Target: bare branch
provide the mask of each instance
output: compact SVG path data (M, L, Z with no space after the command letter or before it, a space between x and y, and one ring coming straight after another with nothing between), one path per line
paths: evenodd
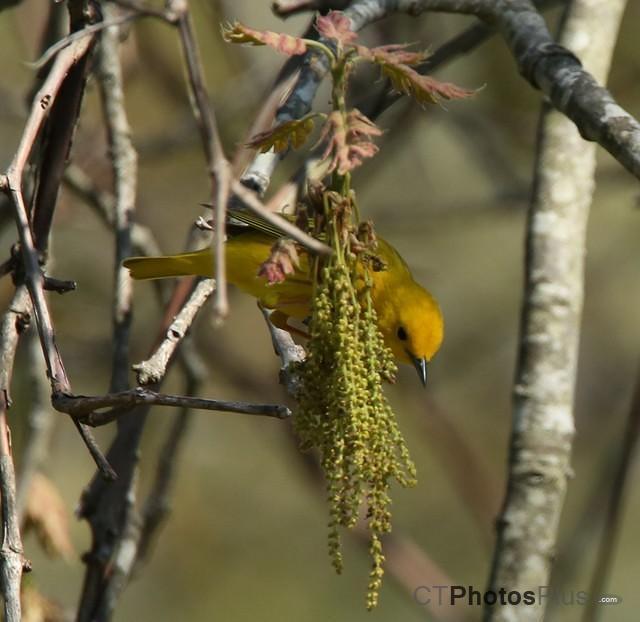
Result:
M167 9L176 15L178 30L187 67L188 82L195 115L201 134L212 186L211 196L214 207L214 218L215 232L213 238L215 261L216 294L214 304L214 311L217 321L223 320L228 313L228 304L226 278L226 264L224 248L226 221L226 211L230 186L230 166L224 154L213 110L209 102L187 0L168 0Z
M92 37L85 37L71 44L57 56L43 85L36 95L16 153L6 175L0 178L0 187L12 200L19 237L26 282L32 302L41 344L53 393L60 391L70 391L69 381L56 345L53 327L43 290L43 279L39 264L39 259L22 192L22 185L24 169L47 114L71 69L89 53L93 41ZM62 135L57 139L49 138L58 157L47 163L54 169L45 176L37 194L45 198L35 201L41 215L38 223L34 223L34 231L40 243L39 248L45 249L51 223L57 188L55 181L61 171L59 167L59 156L67 157L63 148L66 140L67 150L72 133L71 127L75 121L74 116L73 123L69 122L61 129ZM100 452L88 429L76 423L90 452L103 472L106 461ZM78 77L74 76L72 99L79 107ZM42 191L43 183L47 184L46 192Z
M35 96L33 105L19 145L7 176L11 184L21 180L25 165L30 154L38 134L62 83L70 68L88 53L93 42L93 37L88 36L72 43L57 56L51 69L44 83Z
M285 235L293 239L312 252L316 254L326 255L331 254L332 251L330 247L303 232L297 227L282 217L265 207L253 191L244 186L240 181L234 180L232 183L232 192L243 202L246 207L265 220L282 230Z
M35 69L39 69L43 67L60 52L73 43L81 39L98 33L108 28L121 25L138 18L145 17L154 17L167 20L166 14L148 7L137 7L136 12L118 16L94 24L86 25L85 27L70 34L49 47L37 60L29 64Z
M8 409L12 404L10 388L16 350L20 334L29 326L32 307L27 288L23 284L17 288L11 301L2 318L0 326L0 398L4 408Z
M3 535L0 550L0 579L4 604L4 621L9 622L21 622L21 604L20 589L23 570L30 570L29 564L24 558L15 497L15 474L9 439L10 435L6 419L6 411L3 407L0 411L0 485Z
M542 90L554 106L574 122L584 139L597 142L633 174L640 179L640 123L620 107L607 90L599 85L592 75L583 69L578 58L564 47L557 45L549 32L544 20L530 0L361 0L357 0L346 12L356 30L393 12L405 12L416 15L424 11L442 11L475 15L496 27L507 43L522 75L534 87Z
M30 220L36 248L43 256L48 248L48 241L62 178L70 152L84 94L93 44L92 39L86 53L78 57L74 63L70 65L57 94L53 97L48 116L40 134L39 152L34 160L38 167L37 182L31 209ZM32 109L38 107L38 95L32 103Z
M119 57L119 29L115 26L110 26L102 32L96 73L99 82L104 114L111 154L115 184L115 194L114 227L116 244L114 267L115 279L113 309L113 323L114 327L112 369L110 391L122 391L128 387L129 347L129 336L132 312L132 286L130 274L122 265L123 260L131 255L131 224L136 198L137 172L137 156L131 140L131 132L125 109L121 67ZM114 7L107 3L102 9L107 20L116 17Z
M18 286L8 310L4 314L0 328L0 492L2 511L2 542L0 548L0 583L4 604L4 619L13 622L19 622L21 618L20 586L23 569L25 563L20 534L18 513L15 495L15 475L10 443L10 434L7 421L7 412L11 404L10 385L18 339L28 322L30 302L26 286Z
M527 234L526 277L519 357L513 394L514 409L507 495L500 519L489 589L524 592L548 584L560 516L566 491L566 480L571 475L570 458L574 430L573 411L580 323L583 302L586 229L594 185L595 145L585 145L573 124L560 113L547 108L542 116L534 196L530 211ZM625 1L576 2L571 5L561 36L561 42L580 54L602 81L607 74ZM544 615L545 601L532 606L487 606L484 620L538 620ZM586 47L583 32L590 33Z
M160 381L164 376L169 362L173 356L177 347L185 336L195 318L196 314L216 288L216 282L212 279L207 279L199 282L188 301L177 315L167 330L165 338L150 358L134 366L139 384L143 385L154 384Z
M273 345L276 355L280 357L282 361L282 366L280 370L280 381L286 388L289 394L294 398L298 395L301 381L297 374L292 372L291 366L304 360L307 355L303 347L295 343L290 333L273 325L270 320L271 311L260 307L260 309L264 317L271 335Z
M163 394L141 387L137 387L130 390L99 396L90 396L59 394L54 396L53 403L56 409L86 423L91 426L100 426L109 423L131 411L132 407L143 404L149 406L155 405L160 406L179 407L267 416L281 418L287 418L290 414L289 409L283 406L267 404L256 404L234 401L227 401ZM97 410L110 407L114 409L106 412L96 412Z
M98 444L94 438L86 424L80 421L74 420L75 425L90 454L96 465L98 472L105 481L114 481L118 479L118 474L109 462L102 452ZM55 395L51 400L55 402Z

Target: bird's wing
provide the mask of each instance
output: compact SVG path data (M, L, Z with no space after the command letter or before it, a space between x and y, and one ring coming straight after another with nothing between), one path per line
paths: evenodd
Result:
M273 238L286 237L287 234L276 225L269 222L257 215L245 209L239 208L230 208L227 212L231 235L239 235L249 230L259 231ZM278 215L293 223L293 218L289 215L279 213Z

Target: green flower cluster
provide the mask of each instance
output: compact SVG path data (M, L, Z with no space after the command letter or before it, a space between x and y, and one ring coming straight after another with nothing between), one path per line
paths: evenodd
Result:
M333 235L334 244L341 246L318 270L312 312L307 358L299 370L302 382L298 402L299 406L294 422L304 448L318 447L327 483L329 507L329 550L336 572L341 572L343 563L340 540L340 527L350 528L356 526L361 508L365 508L372 562L367 594L367 606L370 610L376 606L382 581L384 556L380 537L391 530L389 486L393 478L404 486L415 485L415 469L393 412L383 392L382 381L394 381L396 369L392 354L385 344L376 323L376 314L371 302L368 266L348 247L337 243L341 236Z

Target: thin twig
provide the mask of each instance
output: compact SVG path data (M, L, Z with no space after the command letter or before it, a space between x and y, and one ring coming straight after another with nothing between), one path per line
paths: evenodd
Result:
M74 32L68 35L51 46L36 60L26 64L34 69L40 69L46 65L54 56L75 42L90 35L94 35L103 30L111 27L118 26L138 18L147 17L155 17L164 20L168 19L167 15L161 11L157 11L148 7L143 8L138 8L135 12L119 16L86 26L82 29Z
M18 185L13 187L11 178L7 175L15 208L15 214L20 236L23 259L25 266L25 273L26 283L32 302L41 345L53 394L64 392L71 393L71 387L63 363L56 345L52 322L46 302L43 287L43 280L26 213L21 191ZM89 431L84 424L75 422L80 434L96 464L106 478L112 479L114 474Z
M2 543L0 549L0 579L4 603L4 621L9 622L21 622L21 579L23 570L27 569L28 565L24 558L17 511L15 493L15 474L10 445L10 434L6 418L6 411L3 407L0 411L0 487L2 514Z
M37 327L51 385L52 392L65 391L70 392L70 385L59 353L55 341L53 326L44 294L42 274L22 192L22 182L25 166L47 115L68 73L91 49L93 39L90 35L72 43L58 54L44 83L36 95L16 153L6 175L0 178L0 187L11 197L19 236L27 287L33 304ZM88 430L83 429L82 437L94 458L98 456L99 451ZM51 217L47 216L44 220L45 225L37 229L43 244L49 234L46 226L51 224ZM106 461L101 455L97 463L102 470Z
M289 394L294 398L298 395L301 381L297 374L292 372L292 366L305 360L306 354L305 349L301 346L295 343L290 333L273 325L270 320L271 311L260 307L262 313L270 332L275 353L279 356L282 362L282 366L280 372L280 381L286 388Z
M105 481L114 481L118 479L118 474L104 455L86 423L74 419L74 423L90 454L94 461L100 474ZM55 408L55 396L52 399Z
M89 36L74 42L67 47L57 56L51 69L44 83L35 96L34 101L17 150L6 177L13 188L21 181L24 168L28 159L43 123L58 92L68 72L91 48L93 41L93 37Z
M228 303L226 277L226 264L224 247L226 223L226 212L229 195L231 168L225 156L215 118L206 88L199 53L187 0L168 0L167 9L176 15L178 29L187 68L188 82L196 120L200 130L212 187L211 194L212 202L215 208L214 217L215 230L212 243L214 248L216 289L214 304L214 315L217 322L221 321L228 315Z
M240 181L234 180L231 187L233 194L243 202L246 207L265 220L282 230L285 235L293 239L313 253L323 255L329 255L332 251L330 247L303 232L297 227L282 217L268 209L258 198L255 193L243 185Z
M167 366L174 354L176 349L192 324L196 314L216 288L216 281L212 279L207 279L199 282L188 301L176 316L166 332L165 338L150 358L134 366L137 376L138 384L143 385L155 384L163 378L166 372Z
M13 622L19 622L21 615L20 589L22 572L25 564L20 534L18 513L15 495L15 475L10 443L10 435L7 419L7 413L11 405L10 386L19 336L28 324L30 301L26 286L18 286L9 307L3 316L0 328L0 492L2 512L2 540L0 548L0 583L4 604L4 619Z
M111 394L96 396L71 395L61 394L54 396L53 404L56 409L92 426L100 426L110 422L125 414L130 413L132 407L143 404L148 405L191 408L224 412L229 412L283 418L287 418L290 414L289 408L275 404L258 404L236 401L227 401L165 394L161 394L149 389L141 387L137 387L133 389ZM95 412L105 408L113 409L106 412Z

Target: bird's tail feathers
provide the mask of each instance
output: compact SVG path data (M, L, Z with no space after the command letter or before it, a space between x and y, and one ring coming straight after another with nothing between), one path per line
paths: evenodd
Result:
M132 257L125 260L123 264L130 272L131 277L137 280L156 279L192 275L211 276L214 269L210 251L206 250L169 256L145 257Z

